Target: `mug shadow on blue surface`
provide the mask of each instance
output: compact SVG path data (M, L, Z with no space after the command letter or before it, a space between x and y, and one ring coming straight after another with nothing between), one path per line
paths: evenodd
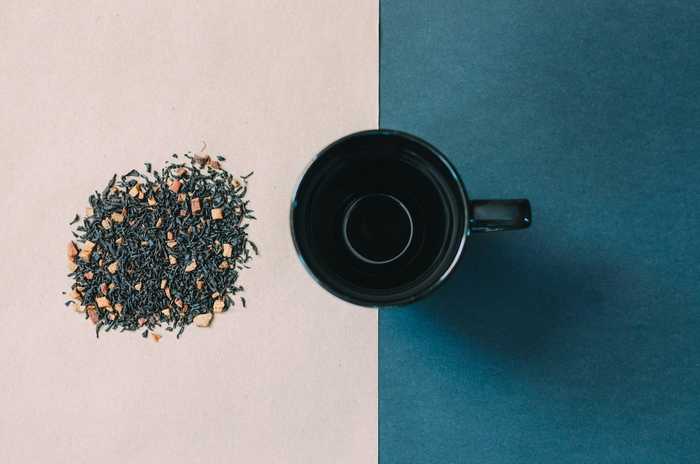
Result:
M600 301L602 293L593 282L599 281L605 267L600 263L569 262L565 257L554 256L541 249L534 249L524 235L532 231L478 235L470 237L461 261L448 281L425 301L413 306L419 315L432 321L439 329L457 336L463 341L491 354L513 359L537 357L538 353L552 355L556 347L550 343L555 330L563 326L576 325L587 315L586 308ZM596 275L595 279L587 280L586 275Z

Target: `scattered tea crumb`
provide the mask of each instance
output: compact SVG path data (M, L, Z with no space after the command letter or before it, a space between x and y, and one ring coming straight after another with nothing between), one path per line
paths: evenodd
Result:
M129 195L132 197L138 197L139 194L141 190L140 189L140 185L141 184L137 183L129 190Z
M76 257L79 253L78 249L76 245L73 241L68 242L67 251L68 259L71 261L75 261Z
M169 188L170 190L175 193L178 193L182 185L181 181L179 180L174 180L170 183Z
M224 244L223 245L223 256L226 257L230 257L232 256L233 248L231 244L226 243Z
M213 317L213 313L203 313L205 314L200 314L194 317L194 323L199 327L205 327L209 326Z
M198 214L201 210L201 203L199 198L195 197L190 200L191 210L193 215Z

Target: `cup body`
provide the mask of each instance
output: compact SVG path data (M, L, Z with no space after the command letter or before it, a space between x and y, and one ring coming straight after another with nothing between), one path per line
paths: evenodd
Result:
M371 130L351 134L333 143L321 151L306 169L293 195L290 217L292 239L302 263L317 282L331 293L351 303L366 306L392 306L409 304L433 291L448 277L461 257L470 228L469 202L461 180L454 168L438 150L423 140L402 132L390 130Z

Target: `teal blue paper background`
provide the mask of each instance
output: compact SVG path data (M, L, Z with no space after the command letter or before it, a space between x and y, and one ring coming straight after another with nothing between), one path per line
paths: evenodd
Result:
M454 162L473 198L529 197L533 206L533 227L527 231L472 237L453 279L427 300L406 309L384 309L379 316L379 355L380 461L384 463L700 463L700 3L693 1L439 1L381 0L380 126L412 132L436 145Z

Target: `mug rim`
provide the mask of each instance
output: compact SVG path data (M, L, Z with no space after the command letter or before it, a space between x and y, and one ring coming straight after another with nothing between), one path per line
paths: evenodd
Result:
M357 131L344 136L327 145L315 155L306 165L300 174L293 190L290 207L289 220L290 232L296 255L306 271L318 285L336 297L355 305L374 308L384 308L390 306L404 306L423 298L437 289L452 273L457 264L461 259L469 232L469 201L467 193L461 178L452 164L442 152L426 141L414 135L400 130L379 128ZM317 276L309 266L300 249L295 230L294 212L298 205L297 200L300 187L311 167L329 153L332 149L348 140L368 135L373 136L394 136L405 139L422 146L432 153L446 168L452 179L458 185L462 204L465 211L463 229L459 245L452 260L445 270L430 286L419 292L381 306L375 302L356 298L340 292Z

